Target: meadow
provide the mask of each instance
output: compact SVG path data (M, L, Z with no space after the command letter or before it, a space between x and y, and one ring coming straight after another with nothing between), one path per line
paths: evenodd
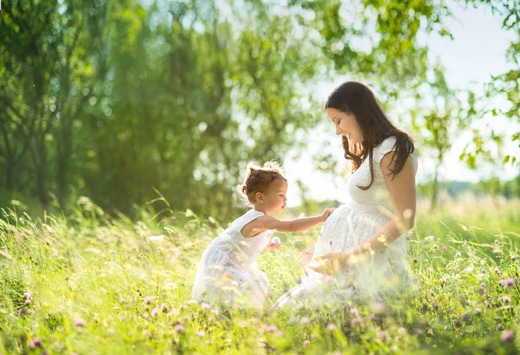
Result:
M146 207L138 208L137 217L130 218L124 215L110 216L86 198L80 198L74 210L66 215L56 213L31 216L17 200L0 211L0 354L361 354L520 354L519 319L520 285L520 201L467 196L459 200L444 203L442 209L433 212L424 207L420 207L415 230L408 241L409 258L416 280L416 288L389 302L359 305L351 304L338 313L320 310L280 311L275 313L219 308L189 300L196 264L205 247L226 225L215 217L201 218L189 210L180 212L165 208L159 215ZM316 227L305 233L289 234L278 233L283 245L278 251L263 253L257 263L269 276L274 300L295 283L302 271L297 262L299 252L312 244L320 232Z

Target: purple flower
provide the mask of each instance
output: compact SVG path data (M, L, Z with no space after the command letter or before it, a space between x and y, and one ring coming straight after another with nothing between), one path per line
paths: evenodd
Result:
M374 302L371 306L372 310L376 313L379 313L384 311L386 307L385 303L381 302Z
M514 286L515 282L515 279L511 278L507 278L509 279L500 280L499 283L502 286L506 287L510 287Z
M264 332L268 333L272 333L277 335L281 335L284 333L278 329L275 325L267 325L265 324L261 327L263 327Z
M509 343L513 341L515 337L515 331L513 330L507 330L503 332L501 336L501 341L505 343Z
M159 312L158 308L153 308L151 312L151 316L154 317L156 317L159 313Z
M510 298L507 296L502 296L501 301L504 303L508 303L510 302Z
M300 322L302 325L306 325L310 323L310 319L308 317L305 317L301 318Z
M356 317L351 320L351 325L354 326L361 326L363 325L363 321L360 317Z
M164 303L161 304L161 309L163 313L167 313L168 311L168 306Z
M86 321L81 318L78 318L74 320L74 326L78 328L82 328L85 327L86 323Z
M184 325L183 325L179 323L174 326L174 330L178 333L182 333L186 330L185 329Z
M350 311L350 313L354 315L358 315L359 313L358 309L356 308L351 308Z
M385 331L381 331L378 335L378 338L383 341L386 341L388 338L388 336L386 332Z
M151 296L147 296L145 299L145 304L150 305L152 301L152 297Z
M42 343L41 339L37 338L33 338L30 342L29 344L29 348L34 349L38 348L38 347L42 346Z

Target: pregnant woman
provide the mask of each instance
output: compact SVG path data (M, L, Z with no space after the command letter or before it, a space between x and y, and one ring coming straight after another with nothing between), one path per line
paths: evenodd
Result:
M341 135L345 158L352 162L352 172L346 183L347 202L336 209L324 224L314 250L312 260L308 265L300 283L280 298L273 306L273 310L288 306L304 307L313 305L339 307L346 302L360 302L364 300L383 300L390 294L401 291L411 282L406 249L406 235L414 224L416 205L416 193L415 176L417 169L417 161L413 140L408 134L395 127L385 115L371 89L359 82L349 81L342 84L331 93L324 106L328 117L334 126L337 135Z

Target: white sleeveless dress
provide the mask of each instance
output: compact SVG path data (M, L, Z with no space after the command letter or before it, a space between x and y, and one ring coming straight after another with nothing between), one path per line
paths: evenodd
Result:
M383 299L392 292L398 292L401 287L409 284L411 280L406 249L406 235L401 235L386 247L353 266L347 268L332 276L320 274L307 268L299 284L281 297L271 309L276 309L287 306L303 307L308 306L325 306L338 307L346 302L367 299ZM374 180L369 190L361 190L357 186L367 186L370 181L369 159L365 160L358 169L347 179L346 188L348 195L348 201L337 208L325 221L315 248L313 258L331 252L347 252L364 242L386 224L391 217L392 211L380 163L384 155L394 150L395 137L389 137L373 150L373 164ZM414 151L412 155L416 174L418 162ZM317 265L314 259L308 266Z
M269 283L266 275L258 267L256 259L268 244L274 232L268 230L250 238L245 238L241 233L242 228L247 224L260 216L265 216L261 211L250 210L234 221L224 232L211 242L205 251L198 265L194 285L192 291L192 299L226 305L237 305L262 309L265 299L268 294Z

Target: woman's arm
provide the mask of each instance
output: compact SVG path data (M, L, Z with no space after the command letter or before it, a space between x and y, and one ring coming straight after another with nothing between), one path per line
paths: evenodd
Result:
M358 246L347 253L330 253L320 256L320 259L330 261L311 269L319 272L328 273L334 273L339 269L355 261L355 259L373 253L382 249L405 232L413 227L414 223L416 207L416 195L415 176L412 157L408 157L401 171L396 175L392 177L391 172L392 162L394 151L383 157L380 164L394 212L392 219L363 243Z
M283 232L295 232L304 231L326 220L334 210L334 208L328 208L319 216L304 217L291 220L278 220L270 216L261 216L245 225L241 231L242 235L247 238L252 237L266 230L273 230Z

